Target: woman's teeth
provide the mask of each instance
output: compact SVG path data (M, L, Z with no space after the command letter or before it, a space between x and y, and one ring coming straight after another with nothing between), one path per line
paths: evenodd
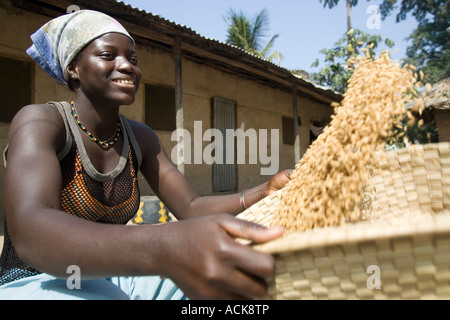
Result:
M130 80L114 80L114 82L122 84L134 85L134 82Z

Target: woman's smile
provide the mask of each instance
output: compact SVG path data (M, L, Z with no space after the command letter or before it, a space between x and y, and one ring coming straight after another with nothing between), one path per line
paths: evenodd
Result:
M120 105L128 105L134 102L135 96L138 89L142 75L138 65L138 58L132 41L127 37L121 34L114 33L110 33L99 38L90 43L84 50L79 60L74 63L72 67L77 73L81 88L80 89L84 94L91 96L100 94L105 98L111 102L113 101Z
M134 94L136 91L136 83L134 80L130 79L115 79L111 81L122 89L129 90L133 92Z
M117 79L112 81L118 84L125 85L133 85L134 87L135 83L133 80L123 79Z

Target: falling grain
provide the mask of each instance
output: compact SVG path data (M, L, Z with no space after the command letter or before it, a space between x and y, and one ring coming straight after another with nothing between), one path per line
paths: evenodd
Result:
M373 169L372 161L378 152L383 150L387 139L392 133L393 127L405 112L404 103L407 93L413 92L416 80L411 68L401 68L398 64L391 61L388 54L382 54L376 61L365 57L358 57L358 65L349 82L349 87L340 106L335 104L335 113L330 124L309 148L301 160L296 166L290 181L281 194L280 204L272 224L284 226L287 232L302 231L315 228L337 225L360 220L364 196L364 188Z

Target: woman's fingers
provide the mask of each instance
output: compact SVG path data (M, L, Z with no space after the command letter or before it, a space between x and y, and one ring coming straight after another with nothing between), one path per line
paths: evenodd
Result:
M282 236L284 232L284 228L280 227L267 228L261 225L250 222L243 220L233 218L231 219L223 219L219 222L222 227L230 236L234 238L238 238L252 241L254 243L262 243L274 240Z

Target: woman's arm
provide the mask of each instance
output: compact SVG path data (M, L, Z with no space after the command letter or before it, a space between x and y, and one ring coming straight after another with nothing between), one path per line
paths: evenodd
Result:
M235 215L243 211L240 193L234 194L214 196L205 196L199 197L185 178L171 162L158 137L150 128L140 123L132 122L135 133L140 145L143 156L143 163L141 167L141 171L155 193L161 200L178 219L192 218L215 213L225 213ZM253 188L244 191L243 197L244 203L243 205L247 208L267 196L283 187L288 182L292 170L285 170L272 177L269 181Z
M141 265L135 249L146 237L141 237L137 231L121 226L113 226L90 222L70 215L60 210L60 203L62 183L60 167L57 157L57 152L65 144L65 131L62 119L56 108L45 105L36 105L23 108L14 119L10 127L9 140L8 160L5 175L5 206L8 229L18 255L26 262L39 270L59 276L65 276L67 267L73 264L80 266L83 276L90 277L138 273Z
M213 211L213 213L222 212L226 212L235 215L242 212L244 209L248 208L262 199L283 188L289 180L292 170L285 170L273 176L269 181L250 189L244 190L240 193L227 195L198 197L194 199L191 205L188 214L190 217L204 214Z
M235 241L235 237L257 242L267 242L283 234L281 229L269 229L222 214L153 226L128 226L103 224L87 221L60 211L61 174L56 152L64 145L65 130L59 113L47 106L31 106L23 109L15 118L10 126L8 161L5 177L5 195L6 217L11 238L19 257L40 271L63 278L67 277L67 268L72 265L79 266L83 279L126 275L130 276L159 274L170 278L191 298L250 298L262 296L267 288L263 279L274 272L274 257L256 251Z

